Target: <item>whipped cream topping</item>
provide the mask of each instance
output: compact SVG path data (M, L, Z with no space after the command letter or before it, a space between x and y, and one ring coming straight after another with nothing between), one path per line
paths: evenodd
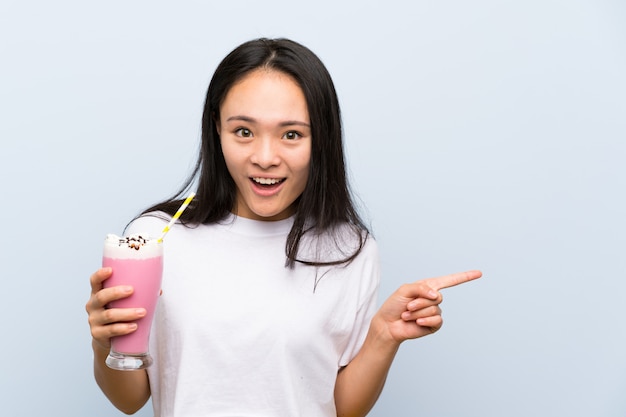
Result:
M157 239L152 238L146 234L134 234L122 237L114 234L107 234L104 246L104 256L112 258L133 258L142 259L158 256L162 253L162 246Z

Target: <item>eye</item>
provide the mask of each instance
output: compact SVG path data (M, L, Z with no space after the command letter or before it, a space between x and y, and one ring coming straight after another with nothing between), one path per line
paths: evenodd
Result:
M235 133L236 135L242 137L249 138L247 137L252 137L252 132L248 129L244 128L240 128L235 131Z
M302 135L299 133L295 131L289 131L284 134L283 138L289 140L294 140L300 138Z

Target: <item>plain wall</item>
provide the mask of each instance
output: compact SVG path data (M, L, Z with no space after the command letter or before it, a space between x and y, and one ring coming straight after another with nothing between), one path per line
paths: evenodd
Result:
M620 1L585 0L471 1L247 1L243 2L161 1L4 1L0 5L0 120L2 205L0 343L0 415L23 416L119 416L96 386L92 374L90 338L84 307L89 295L88 275L100 265L102 239L107 232L120 232L128 220L146 206L175 192L196 160L204 95L216 64L240 42L261 36L293 38L314 50L328 66L340 95L351 179L381 249L383 276L381 301L402 283L467 269L483 269L483 279L444 291L444 328L437 334L403 344L392 369L385 389L371 416L477 417L528 416L626 416L626 346L624 334L626 279L625 199L626 179L626 5ZM137 415L152 416L150 404Z

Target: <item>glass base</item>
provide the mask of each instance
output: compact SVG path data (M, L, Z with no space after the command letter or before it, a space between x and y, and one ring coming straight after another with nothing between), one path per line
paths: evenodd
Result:
M108 367L112 369L127 371L144 369L148 367L153 363L153 359L148 353L135 355L118 353L111 350L105 362Z

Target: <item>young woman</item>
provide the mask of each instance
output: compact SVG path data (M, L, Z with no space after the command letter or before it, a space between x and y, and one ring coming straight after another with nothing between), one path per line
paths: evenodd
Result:
M132 287L102 288L112 270L103 268L91 275L92 295L86 306L93 339L95 379L114 406L127 413L136 412L151 396L156 416L365 416L376 402L400 342L436 332L442 325L439 289L480 277L477 270L402 285L376 312L375 308L379 278L377 246L355 209L346 179L339 105L330 75L320 60L306 47L287 39L258 39L240 45L220 63L209 85L203 116L201 151L194 171L177 197L151 207L129 225L127 232L157 235L181 204L180 195L196 184L197 196L167 237L162 294L155 319L150 350L156 361L147 371L120 372L107 368L104 362L110 348L110 338L136 331L134 321L146 314L144 309L106 309L107 303L131 295Z

